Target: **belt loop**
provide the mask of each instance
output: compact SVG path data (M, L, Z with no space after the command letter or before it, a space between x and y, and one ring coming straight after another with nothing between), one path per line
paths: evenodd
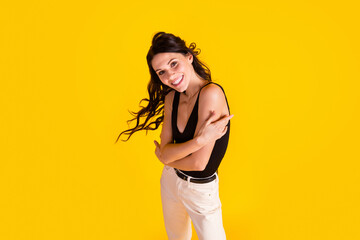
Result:
M193 189L192 181L191 183L190 181L192 177L188 176L187 177L187 184L189 189Z

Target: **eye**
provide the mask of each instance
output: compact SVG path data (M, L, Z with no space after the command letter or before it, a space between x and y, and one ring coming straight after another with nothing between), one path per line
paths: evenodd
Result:
M172 62L171 62L170 66L173 67L177 65L177 63L178 62L174 61ZM164 71L161 71L157 74L159 74L159 76L163 74Z

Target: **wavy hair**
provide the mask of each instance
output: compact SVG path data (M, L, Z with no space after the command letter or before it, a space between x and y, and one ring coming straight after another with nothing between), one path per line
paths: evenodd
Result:
M178 37L170 33L158 32L153 37L151 46L146 57L150 75L150 80L147 87L149 98L144 98L140 101L140 110L136 112L129 111L133 118L127 121L128 125L133 121L136 120L136 126L123 131L119 135L115 143L117 142L122 134L128 135L127 139L121 141L126 141L136 132L142 130L152 130L156 130L163 121L164 117L164 104L165 96L173 89L163 84L154 70L151 63L154 56L159 53L171 52L180 53L184 55L190 52L193 56L193 60L192 65L196 73L205 80L212 81L210 69L196 57L202 51L198 48L196 48L196 43L192 42L187 48L185 41ZM142 101L147 102L147 106L141 106Z

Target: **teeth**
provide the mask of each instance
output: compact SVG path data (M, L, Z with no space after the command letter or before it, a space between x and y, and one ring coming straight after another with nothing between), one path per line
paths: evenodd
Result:
M179 79L172 83L174 85L176 85L182 80L183 76L179 78Z

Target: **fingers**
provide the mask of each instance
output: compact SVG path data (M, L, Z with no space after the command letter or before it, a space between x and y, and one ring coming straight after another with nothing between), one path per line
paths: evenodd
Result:
M225 126L221 131L219 128L218 136L217 134L216 140L221 138L227 133L228 127L229 126Z
M215 119L214 120L216 113L215 115L215 111L210 111L210 114L207 120L206 121L207 124L213 123ZM234 115L233 114L231 115L225 115L221 117L221 118L216 121L217 122L221 121L226 122L230 120Z
M207 124L213 123L212 122L214 119L215 115L215 111L210 111L210 114L207 120L206 121Z
M221 120L227 123L234 115L227 115L222 119Z
M223 126L227 125L228 121L235 115L226 115L224 116L217 121L216 120L216 124L221 126L222 124Z
M155 140L154 139L154 143L156 147L156 148L160 148L160 144Z
M228 126L226 126L223 131L221 137L225 135L228 129Z
M227 121L231 119L234 115L233 114L231 115L227 115L223 116L220 120Z
M155 140L154 139L154 143L156 147L155 152L155 154L160 161L161 161L160 145L156 140Z

